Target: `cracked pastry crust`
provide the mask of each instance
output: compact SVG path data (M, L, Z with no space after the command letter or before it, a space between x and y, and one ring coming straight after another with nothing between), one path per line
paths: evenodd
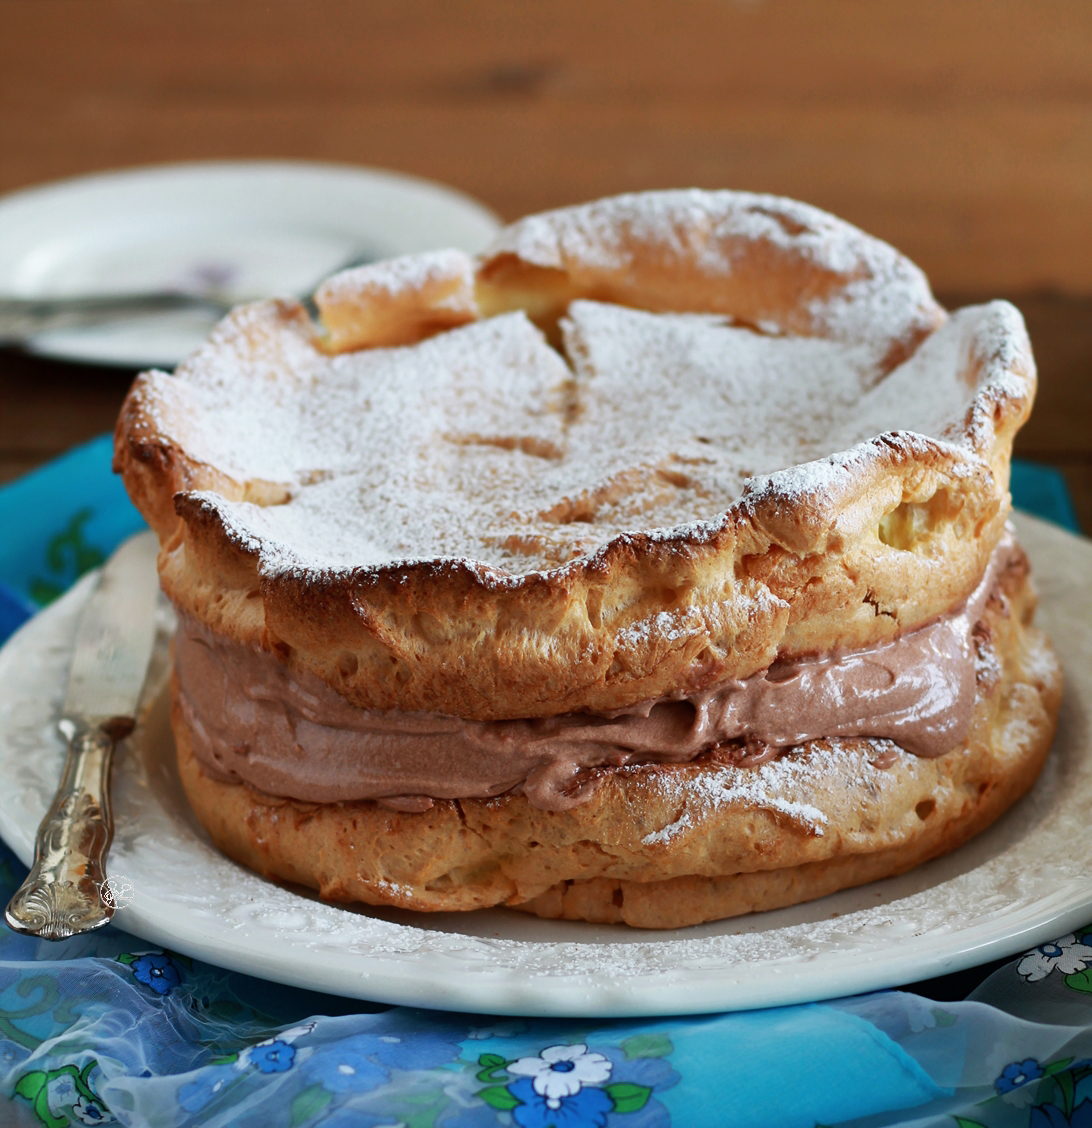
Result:
M805 204L747 193L683 191L623 196L520 220L477 259L452 250L368 265L330 278L317 292L318 326L295 301L262 302L233 311L176 374L142 373L125 402L115 434L115 467L159 538L161 584L180 612L215 636L275 656L284 671L317 677L351 706L494 722L605 713L750 677L781 660L875 646L961 608L980 582L1005 528L1012 439L1031 409L1036 373L1021 316L1004 301L945 313L918 268L885 244ZM1051 741L1061 687L1056 659L1030 621L1033 600L1025 573L1009 572L977 628L978 688L971 726L963 744L932 760L873 739L817 739L748 767L744 745L723 744L687 763L604 768L600 786L572 810L540 810L516 791L491 799L439 799L429 810L395 811L371 801L302 803L208 776L199 765L177 696L172 713L181 779L196 814L223 851L266 875L316 887L325 898L434 911L505 905L544 915L667 928L787 904L908 869L976 834L1033 784Z
M673 191L616 198L520 221L477 260L453 251L362 267L331 279L316 296L324 324L318 332L296 302L267 302L236 310L174 375L150 372L138 377L118 419L114 460L135 503L160 536L162 585L178 607L221 635L276 652L362 708L430 711L485 721L612 709L753 674L780 658L877 643L930 621L967 598L1000 537L1008 507L1008 471L1013 435L1030 411L1036 374L1020 314L1002 301L945 315L918 269L888 246L811 207L770 196ZM729 347L794 380L741 390L764 422L748 431L745 414L712 402L703 364ZM814 391L835 354L858 375L829 401ZM640 363L694 347L691 367ZM404 417L384 412L388 387L414 406Z
M617 922L645 928L672 928L796 903L904 871L953 849L991 823L1034 784L1053 738L1061 692L1061 670L1045 636L1030 626L1035 599L1025 570L1009 570L976 628L977 698L970 731L961 745L933 761L906 754L889 742L863 740L816 741L784 752L777 762L741 768L729 748L682 766L647 765L610 771L592 800L566 813L537 810L520 794L485 800L440 801L426 813L393 812L371 801L318 804L283 799L208 777L193 756L189 734L177 708L172 713L181 779L193 808L220 850L267 876L314 887L326 898L439 912L504 904L545 917Z

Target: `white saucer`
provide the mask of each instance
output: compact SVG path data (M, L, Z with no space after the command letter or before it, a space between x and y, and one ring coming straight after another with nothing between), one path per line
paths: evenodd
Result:
M1038 621L1050 632L1065 667L1067 683L1058 736L1045 771L1033 791L989 830L958 851L905 875L792 908L665 933L544 920L505 910L435 915L346 909L262 879L216 852L188 808L174 767L172 742L162 695L119 760L114 779L117 834L107 869L132 883L135 898L115 915L118 926L157 945L274 981L375 1001L494 1014L597 1016L699 1013L797 1003L891 987L1012 955L1092 922L1092 744L1088 728L1092 703L1092 543L1030 517L1017 519L1042 597ZM24 863L32 858L35 831L59 778L64 752L56 727L78 612L90 588L88 579L24 627L0 653L0 833Z
M215 285L242 299L303 294L337 266L364 253L376 258L445 247L477 252L490 241L500 222L486 207L448 188L412 177L369 168L298 162L250 161L169 165L88 176L17 192L0 199L0 296L22 298L146 291ZM102 327L45 332L28 342L29 351L68 360L133 367L171 367L202 343L216 315L194 311L156 314Z

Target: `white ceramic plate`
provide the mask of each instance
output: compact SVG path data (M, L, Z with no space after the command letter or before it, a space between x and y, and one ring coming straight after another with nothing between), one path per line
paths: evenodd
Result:
M503 910L437 915L349 910L267 882L218 854L197 824L180 791L162 694L118 762L115 778L117 834L108 869L132 881L135 899L114 918L120 927L158 945L271 980L377 1001L500 1014L611 1016L709 1012L809 1001L897 985L1013 954L1092 921L1092 745L1088 731L1092 695L1092 543L1029 517L1017 521L1043 597L1038 619L1052 635L1066 668L1067 685L1058 738L1047 768L1032 793L992 828L959 851L906 875L784 910L666 933L547 921ZM64 748L55 727L77 614L89 589L86 581L27 625L0 651L0 833L25 863L31 860L35 830L59 777Z
M0 296L21 298L218 287L241 299L304 294L338 265L365 252L375 258L445 247L481 251L498 227L497 217L476 202L448 188L412 177L369 168L298 162L249 161L168 165L81 177L11 194L0 199ZM195 311L157 314L95 328L54 331L38 335L27 345L32 352L65 359L137 367L156 365L171 367L202 343L216 315Z

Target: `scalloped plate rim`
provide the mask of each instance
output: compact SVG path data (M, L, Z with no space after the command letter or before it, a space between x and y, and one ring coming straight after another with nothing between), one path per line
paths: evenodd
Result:
M382 917L334 906L262 879L218 854L172 794L161 702L145 725L147 759L124 753L118 761L118 840L113 871L144 883L131 905L118 911L115 922L137 937L221 966L295 986L378 1002L483 1013L600 1017L700 1013L799 1003L890 987L1013 955L1092 920L1092 839L1075 839L1065 820L1081 816L1080 797L1092 797L1092 749L1088 738L1092 682L1092 543L1023 514L1016 518L1044 596L1041 609L1067 670L1061 743L1033 793L998 823L959 851L906 875L785 910L665 934L540 920L504 910L421 920L405 912ZM0 809L0 833L25 863L32 853L33 834L63 757L63 743L50 735L67 665L66 632L89 587L86 580L24 627L0 653L0 785L13 800ZM35 766L19 753L35 735L54 746ZM1043 864L1047 887L1041 894L1022 877L1035 864ZM942 892L961 906L957 913L931 907Z

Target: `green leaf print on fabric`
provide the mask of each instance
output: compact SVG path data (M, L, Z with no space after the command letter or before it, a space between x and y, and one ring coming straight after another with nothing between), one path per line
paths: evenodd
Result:
M604 1090L614 1103L614 1111L618 1113L625 1113L638 1111L644 1107L647 1103L652 1091L650 1087L627 1082L620 1082L606 1086Z
M13 1096L22 1097L29 1102L38 1120L48 1128L65 1128L74 1122L88 1124L113 1122L115 1118L103 1100L90 1087L90 1075L99 1063L93 1058L81 1069L73 1064L67 1064L51 1071L35 1070L22 1075L15 1084Z
M93 515L93 509L83 508L73 515L65 528L50 539L47 545L45 562L47 571L51 574L49 578L34 576L29 583L29 593L32 600L40 606L45 606L59 597L76 579L104 562L105 554L96 546L87 542L83 527Z
M500 1111L508 1111L522 1103L510 1093L507 1087L503 1085L494 1085L479 1091L476 1095L487 1104Z
M402 1116L402 1122L408 1128L434 1128L438 1118L448 1105L447 1095L442 1088L431 1088L424 1091L414 1093L403 1098L405 1105L413 1109Z
M292 1128L296 1128L318 1114L333 1098L334 1094L330 1092L320 1084L312 1085L298 1093L292 1101L290 1113L290 1123Z
M1064 976L1063 983L1072 990L1092 994L1092 968L1086 968L1084 970Z
M634 1035L621 1042L620 1046L627 1060L668 1057L673 1051L673 1044L667 1035L660 1033Z
M493 1053L484 1053L478 1059L479 1070L476 1075L476 1079L483 1082L490 1082L495 1080L495 1073L499 1070L503 1071L507 1064L506 1058Z

